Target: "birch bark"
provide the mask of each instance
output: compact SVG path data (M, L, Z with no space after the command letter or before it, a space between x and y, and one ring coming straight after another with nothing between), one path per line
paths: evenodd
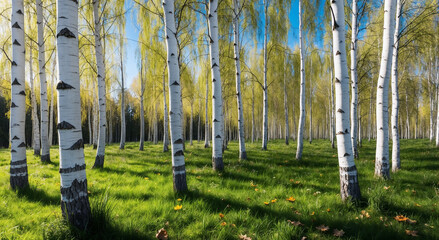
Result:
M58 125L60 160L61 192L61 208L64 217L68 219L71 224L81 229L85 229L89 222L91 214L90 206L88 196L84 156L84 145L82 137L81 122L80 84L79 73L78 40L78 2L69 0L57 0L57 42L59 70L59 81L57 85L58 95Z
M392 53L391 48L394 43L395 13L396 0L385 0L384 7L384 20L383 43L379 76L377 87L376 116L377 126L376 158L375 161L375 174L377 177L390 178L389 169L389 136L388 105L388 96L389 80L391 73L392 61L391 63Z
M224 135L223 128L223 105L221 81L219 62L219 53L218 30L218 0L209 0L208 19L208 25L210 37L210 42L209 47L211 60L212 84L212 155L212 159L213 169L217 171L222 171L224 168L222 152L223 140Z
M392 81L391 85L392 91L392 113L391 117L392 133L392 171L395 172L399 170L401 166L400 159L400 142L398 121L399 113L399 103L398 80L398 49L399 41L398 37L399 33L401 12L402 5L401 4L401 0L397 0L396 13L396 21L394 35L394 39L392 61Z
M94 31L96 56L97 69L98 93L99 117L99 127L97 145L97 150L95 159L94 168L98 167L102 168L104 164L106 136L106 77L106 71L105 60L103 56L103 52L101 40L101 21L99 13L100 5L100 0L93 0L93 12L95 27Z
M297 144L296 159L300 161L302 157L303 145L303 139L305 120L305 74L304 51L303 41L302 10L302 0L299 0L299 40L300 62L300 110L299 123L297 139Z
M39 120L37 112L37 106L34 83L35 79L33 75L33 65L32 42L31 42L29 50L30 51L29 66L29 77L31 92L31 103L32 111L31 109L32 117L32 134L34 154L36 156L40 156L40 137Z
M244 125L244 120L242 99L241 90L241 78L240 55L240 40L239 36L240 26L240 5L239 0L234 0L234 17L233 21L234 39L235 66L236 76L236 93L238 113L238 128L239 136L238 134L239 146L239 159L243 160L247 159L245 144Z
M268 54L267 50L268 40L268 12L269 0L265 0L263 1L264 5L265 24L264 37L264 75L263 96L263 119L262 146L262 150L267 150L268 138L268 87L267 82L268 60Z
M357 68L357 40L358 30L357 18L358 14L357 5L357 0L352 0L352 21L351 26L352 26L351 49L351 86L352 92L351 97L352 95L351 104L351 139L354 157L355 158L359 157L357 146L357 140L358 118L357 108L358 100L358 91L357 87L358 83Z
M169 135L168 128L169 130L168 115L168 110L166 96L166 88L165 79L166 75L165 74L167 66L166 65L163 71L163 83L162 81L163 89L164 107L164 131L163 148L163 152L167 152L169 151L168 147L169 143Z
M26 109L25 84L25 49L24 26L24 14L23 0L12 0L11 30L12 50L11 77L11 95L10 118L10 130L11 152L10 175L10 185L12 189L23 188L29 186L26 154L25 133L25 113Z
M361 196L358 180L358 175L353 156L351 142L349 118L349 74L347 66L347 61L345 43L345 28L344 1L340 0L331 0L331 7L333 18L332 24L333 26L333 51L335 78L336 110L337 108L336 119L337 143L340 177L340 183L341 197L343 201L348 199L355 200L359 200Z
M168 82L170 106L170 111L169 115L170 125L171 140L172 158L173 178L174 191L179 192L187 191L187 187L184 154L183 150L182 125L181 117L182 117L181 93L180 78L180 68L178 60L178 51L176 33L174 11L174 0L163 0L163 8L164 12L165 28L167 51L168 77Z
M41 128L41 145L42 149L41 156L41 162L50 162L50 146L48 136L49 132L48 121L49 121L48 114L48 100L47 93L46 66L45 53L44 32L43 11L42 0L36 0L37 19L38 31L39 61L40 92L40 106Z

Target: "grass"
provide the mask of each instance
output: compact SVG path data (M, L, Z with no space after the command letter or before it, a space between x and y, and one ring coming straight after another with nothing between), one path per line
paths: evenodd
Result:
M9 186L9 149L0 149L0 239L155 239L155 233L162 228L166 229L171 239L237 239L240 234L245 234L253 239L299 239L303 236L313 239L336 239L332 234L334 229L344 229L343 239L409 239L414 237L406 235L406 230L415 230L422 239L439 239L439 169L438 150L427 140L401 140L402 171L391 175L392 180L384 181L373 177L374 159L374 142L365 142L360 151L360 159L356 161L363 200L360 204L343 204L340 199L339 188L339 176L336 152L327 140L316 140L311 144L305 143L302 162L295 161L295 142L286 147L282 140L269 142L268 151L260 151L260 143L247 144L248 161L238 161L237 142L231 142L224 154L226 172L220 173L211 171L211 149L204 149L202 142L187 147L185 152L189 193L177 195L172 190L171 153L162 153L162 146L147 143L144 152L139 152L137 143L128 143L125 150L119 150L117 145L107 146L104 170L90 169L93 164L95 151L90 147L85 148L90 198L94 217L87 232L80 232L70 227L62 220L59 202L59 160L57 147L51 148L52 164L43 164L28 150L29 177L31 188L14 193ZM402 215L418 221L414 224L400 223L393 219L398 215ZM321 232L315 228L323 224L331 228L328 232ZM301 221L305 226L293 226L286 220ZM291 196L297 199L293 204L285 200ZM183 205L181 210L173 210L176 205ZM224 219L220 218L219 213L224 214Z

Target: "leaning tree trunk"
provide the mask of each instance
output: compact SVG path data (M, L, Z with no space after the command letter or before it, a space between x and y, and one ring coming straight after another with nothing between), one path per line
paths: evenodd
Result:
M358 91L357 87L358 83L357 70L357 37L358 33L357 26L358 28L357 21L357 14L358 16L357 7L357 0L352 0L352 21L351 25L352 27L351 50L351 84L352 92L351 97L352 95L351 104L351 139L354 157L355 158L359 157L357 146L357 141L358 119L357 107L358 103Z
M168 73L169 101L170 99L170 123L171 141L172 157L173 179L174 191L179 192L187 191L187 187L184 154L183 150L182 127L182 123L181 119L182 115L181 95L180 76L180 68L178 60L178 50L174 14L174 0L163 0L163 5L166 34L167 53Z
M398 79L398 51L399 39L398 39L400 23L401 10L402 6L401 4L401 0L397 0L396 21L394 35L394 40L392 60L392 81L391 85L392 91L392 113L391 117L392 133L392 141L393 145L392 150L392 171L395 172L399 170L401 166L400 159L400 142L398 121L399 107Z
M143 58L141 59L140 74L140 82L141 86L140 93L140 139L139 150L142 151L144 150L144 140L145 130L144 111L144 94L145 88L143 78Z
M97 151L94 166L94 168L102 168L104 164L106 137L106 121L107 123L106 114L106 75L105 60L103 56L103 52L101 40L101 24L99 12L99 0L94 0L93 5L93 11L95 26L94 34L95 40L96 59L97 67L98 87L99 119L99 129L97 145Z
M40 135L39 124L39 120L37 112L37 105L35 91L34 83L35 79L33 76L33 59L32 48L32 44L30 44L30 49L29 47L30 52L29 65L29 77L31 92L31 103L32 111L31 109L32 117L32 144L34 151L34 155L36 156L40 156Z
M389 80L391 73L391 69L392 61L391 63L392 53L391 48L394 43L394 39L395 7L395 0L385 0L384 9L384 20L383 45L379 77L377 87L376 117L377 125L376 159L375 160L375 175L379 177L390 178L389 169L389 136L388 107L388 96Z
M48 139L50 147L53 143L53 135L54 135L53 131L54 113L54 97L55 93L54 88L55 84L56 72L56 57L54 57L52 71L51 88L50 86L51 92L50 113L49 120L49 136L48 134L49 140Z
M287 65L287 52L285 52L284 61L284 76L283 74L284 82L284 103L285 121L285 144L288 145L289 145L289 138L290 134L289 129L289 125L288 106L287 85L286 73ZM287 29L286 40L285 49L287 49L288 45L288 31Z
M47 88L47 84L45 68L46 63L45 56L44 31L43 15L42 0L36 0L37 19L38 31L39 61L40 92L40 106L41 128L41 145L42 149L41 156L41 162L50 162L50 146L48 136L48 120L49 122L48 113L48 105Z
M208 25L210 37L210 49L212 81L212 128L212 159L213 169L217 171L221 171L224 169L223 158L223 154L222 150L224 133L223 132L223 112L221 79L220 72L218 30L218 0L210 0L209 5L208 21Z
M120 48L120 61L121 81L121 127L120 144L119 149L123 149L125 148L126 134L125 112L125 90L124 81L123 54L123 48L122 39L119 40L121 41ZM122 35L119 37L122 38Z
M238 133L239 147L239 159L245 160L247 157L245 145L244 124L243 106L242 102L241 85L241 79L240 56L240 41L239 34L240 28L239 23L240 17L239 10L240 12L239 0L234 0L234 17L233 21L234 35L234 45L236 77L235 76L236 82L236 93L238 113L238 129L239 135Z
M268 41L268 7L269 3L267 2L270 0L265 0L263 1L264 5L265 24L264 37L264 70L263 68L264 74L263 96L263 119L262 146L262 150L267 150L268 138L268 87L267 82L268 60L268 51L267 47Z
M10 185L12 189L29 187L26 154L25 127L26 98L25 95L25 52L24 25L24 14L23 0L12 0L12 13L11 20L12 28L11 32L12 48L11 79L11 95L10 118L10 130L11 152L10 175Z
M81 229L85 229L89 222L91 215L90 206L88 196L84 156L84 145L82 137L81 120L80 87L79 68L78 45L78 2L69 0L57 0L57 43L59 67L59 81L57 85L58 95L58 125L60 161L61 191L61 208L64 217L68 219L71 224Z
M300 60L300 112L298 132L297 139L297 144L296 159L299 160L302 158L303 144L303 139L305 120L305 74L304 51L303 41L302 16L302 0L299 0L299 38Z
M208 71L206 71L206 87L205 104L205 140L204 147L207 148L210 146L209 137L209 130L208 113L208 95L209 90L208 79Z
M168 126L169 128L168 119L168 110L166 98L166 94L165 73L167 66L165 66L163 73L163 84L162 82L163 88L164 107L164 127L163 148L163 152L168 152L169 139Z
M333 0L331 3L331 8L333 16L333 51L335 78L336 110L337 108L336 118L337 146L339 163L341 199L344 201L348 199L355 200L359 200L361 196L358 180L358 175L353 156L351 142L351 137L349 131L350 127L349 120L349 75L347 65L347 61L345 43L345 29L344 6L344 1L340 0Z

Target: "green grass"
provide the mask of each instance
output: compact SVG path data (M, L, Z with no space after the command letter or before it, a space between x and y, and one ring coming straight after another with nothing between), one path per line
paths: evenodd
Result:
M62 221L59 199L59 166L58 147L51 148L52 164L43 164L28 150L29 177L31 188L20 192L13 192L9 186L9 149L0 149L0 239L64 239L73 238L96 239L154 239L156 231L165 227L171 239L238 239L239 234L246 234L253 239L299 239L303 236L313 239L336 239L332 235L333 229L343 229L345 233L344 239L409 239L404 230L416 230L422 239L439 239L439 161L438 150L427 140L402 140L401 145L402 170L391 175L392 179L385 181L373 178L374 158L374 142L365 142L360 151L360 160L356 160L363 199L360 204L343 204L340 199L338 167L335 149L331 149L329 141L319 140L304 145L303 161L295 161L295 142L286 147L281 140L269 142L268 151L260 151L260 143L247 144L248 161L237 161L237 142L231 142L224 155L226 172L220 173L211 171L211 149L204 149L202 143L187 147L185 152L189 193L176 195L173 191L170 153L162 153L162 146L147 144L144 152L139 152L137 143L129 143L124 151L118 150L118 145L107 146L104 170L92 170L95 150L87 146L85 150L90 199L95 217L87 233L75 231ZM415 224L399 223L392 218L398 215L404 215L417 221ZM323 223L331 229L324 234L315 228ZM305 226L293 226L286 220L301 221ZM294 203L285 201L290 195L297 199ZM174 207L179 204L183 206L181 210L175 212ZM362 211L368 212L370 218L363 216ZM219 213L224 213L224 219L220 219ZM271 202L267 207L263 202ZM227 224L221 227L223 220Z

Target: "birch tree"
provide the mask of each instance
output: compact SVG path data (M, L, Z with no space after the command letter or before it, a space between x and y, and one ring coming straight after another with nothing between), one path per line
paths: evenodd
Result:
M354 155L354 158L358 158L357 140L358 122L358 114L357 110L358 100L358 92L357 85L358 87L357 64L357 45L358 25L357 21L358 11L357 0L352 0L352 20L351 27L352 25L351 48L351 92L352 90L351 98L352 96L351 103L351 133L352 151Z
M217 171L221 171L224 169L223 158L223 126L224 128L223 119L222 87L221 83L219 55L218 22L218 0L210 0L208 7L208 24L210 41L209 48L210 56L211 60L212 92L212 159L213 169Z
M95 49L95 55L97 67L98 94L99 118L99 127L97 147L97 151L95 161L93 168L102 168L104 164L105 153L106 135L106 75L106 71L101 40L101 15L99 14L100 4L100 0L93 0L93 9L94 27Z
M44 31L43 11L42 0L36 0L37 19L38 31L38 40L39 54L38 54L40 86L40 106L41 128L41 145L42 149L41 156L41 162L50 162L50 147L48 135L49 133L48 120L49 122L48 113L48 100L47 91L46 68L45 70L46 64L45 54Z
M383 43L383 47L382 51L380 69L377 87L376 115L377 127L376 157L375 162L375 175L379 177L390 178L389 169L389 137L388 106L388 97L389 79L391 74L392 58L392 52L391 48L394 43L395 13L396 0L385 0L384 5L384 20Z
M85 229L89 222L91 215L90 206L88 196L84 156L84 145L82 137L81 122L80 90L78 46L78 2L69 0L57 0L57 48L59 68L58 75L59 81L57 85L58 95L58 126L60 159L61 193L61 207L63 215L73 225L81 229Z
M304 53L303 38L302 5L302 0L299 0L299 40L300 62L300 107L299 124L297 136L297 144L296 159L300 161L302 157L303 145L303 139L305 120L305 70Z
M144 97L145 87L143 69L143 56L141 56L140 69L140 75L139 79L141 87L140 85L140 139L139 150L142 151L144 150L144 136L145 130L144 111Z
M40 135L39 122L39 118L37 112L37 104L35 92L35 88L34 83L35 83L35 79L33 75L33 56L32 51L33 53L32 45L33 47L32 41L31 41L29 49L30 54L29 55L29 77L31 92L31 100L32 128L32 143L35 157L36 156L40 156Z
M241 78L240 55L240 40L239 36L240 26L240 10L241 12L239 0L233 0L234 10L233 26L234 38L234 54L236 77L235 75L236 83L236 92L238 115L238 130L239 136L238 134L239 146L239 159L245 160L247 157L245 146L244 123L243 106L242 102L241 85Z
M172 158L173 178L174 191L178 192L182 192L187 190L185 163L183 148L182 127L182 123L181 119L182 115L181 95L180 76L180 68L178 58L177 34L175 25L174 8L174 0L163 0L163 5L167 51L168 75L168 84L169 92L170 110L169 114L170 126L171 140Z
M120 54L120 64L121 84L121 127L120 144L119 149L123 149L125 148L126 134L125 111L125 89L124 74L123 55L124 57L123 50L124 45L123 42L123 29L122 22L119 27L120 35L120 44L119 48Z
M334 69L335 81L336 109L337 109L336 116L337 148L339 164L340 180L340 192L342 200L344 201L350 198L352 200L359 200L361 196L358 180L358 175L353 156L351 142L351 137L349 131L350 127L349 120L349 75L347 65L347 61L345 43L345 28L344 5L344 1L340 0L332 0L331 3L332 20Z
M24 27L24 13L23 0L12 0L11 30L12 50L11 75L11 95L10 118L11 164L10 162L10 185L12 189L23 188L29 186L26 154L25 133L25 113L26 109L25 90L25 50Z
M391 115L392 137L392 171L395 172L399 170L401 166L400 163L400 151L399 128L398 122L399 106L398 78L398 49L399 39L398 39L400 23L402 5L401 0L397 0L396 13L396 21L394 35L394 39L392 59L392 80L391 84L392 92L392 111Z
M264 29L264 49L263 47L264 55L264 62L263 75L264 77L263 82L264 80L263 87L263 119L262 146L262 150L267 150L268 138L268 86L267 82L268 60L268 54L267 50L268 40L268 11L269 1L271 0L265 0L263 1L264 7L265 22Z

